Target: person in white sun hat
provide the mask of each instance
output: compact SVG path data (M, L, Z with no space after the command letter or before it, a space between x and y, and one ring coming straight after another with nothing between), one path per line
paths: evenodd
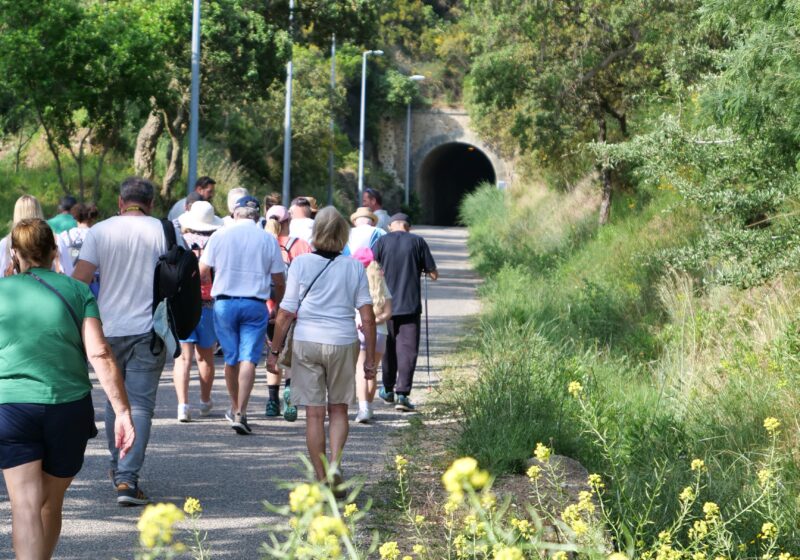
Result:
M214 348L217 341L214 325L213 299L210 294L212 282L201 283L202 311L200 322L187 339L181 341L181 356L174 361L173 379L178 401L177 419L181 422L190 422L191 416L188 395L189 382L193 356L196 357L200 379L200 402L199 411L201 416L207 416L213 408L211 392L215 375L214 358ZM197 201L192 204L189 210L180 216L178 220L186 245L193 250L199 259L212 233L223 226L223 220L216 216L212 205L205 201Z

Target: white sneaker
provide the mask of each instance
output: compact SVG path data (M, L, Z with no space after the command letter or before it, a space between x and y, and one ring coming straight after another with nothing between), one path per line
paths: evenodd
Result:
M370 405L367 410L367 416L368 420L372 420L374 416L374 411L371 405Z
M208 402L201 401L199 408L200 416L204 417L209 415L212 410L214 405L213 400L209 400Z
M191 420L190 409L189 404L178 404L177 418L179 422L188 422Z
M367 423L369 420L369 411L366 409L359 409L359 410L356 416L355 421L357 423Z

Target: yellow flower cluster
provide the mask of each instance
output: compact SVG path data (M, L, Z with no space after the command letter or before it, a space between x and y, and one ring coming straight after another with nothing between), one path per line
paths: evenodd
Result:
M588 479L588 483L596 492L606 487L602 481L602 477L598 474L594 473L589 475Z
M617 552L610 554L607 558L607 560L629 560L627 556L624 553Z
M157 546L169 545L172 541L173 536L172 533L174 524L186 518L184 514L176 505L169 503L160 503L153 505L148 505L144 510L137 524L137 528L140 533L140 542L146 549L151 549Z
M400 476L404 476L407 472L408 460L401 455L396 455L395 460L395 467L397 471Z
M772 483L774 476L773 471L767 468L759 470L758 475L759 484L763 487L768 487Z
M709 531L708 524L705 520L698 520L694 522L693 527L688 530L688 535L691 540L701 540L707 536Z
M319 515L312 520L309 526L308 535L308 539L311 544L318 545L323 545L328 543L330 536L333 536L338 546L338 537L345 536L348 531L346 526L341 518L323 515Z
M771 522L765 522L762 526L760 535L758 536L762 539L766 540L773 539L777 537L778 531L776 525Z
M343 517L348 518L354 515L358 512L358 507L355 503L351 503L346 505L343 511Z
M583 387L581 383L577 381L573 381L568 384L568 390L569 394L575 398L578 398L581 394L583 390Z
M679 500L684 503L692 501L696 498L695 491L692 486L686 486L682 491L679 496Z
M450 494L451 500L458 502L462 501L464 489L468 487L475 490L479 490L485 487L489 482L490 477L487 471L479 469L477 461L469 456L455 460L442 477L442 481L445 488Z
M537 481L541 476L542 471L540 467L536 465L531 465L526 472L529 479L533 482Z
M564 551L557 551L551 558L551 560L568 560L568 556L566 552Z
M764 420L763 425L767 432L771 435L777 435L779 429L781 425L779 420L773 417L769 417Z
M524 558L523 552L517 547L500 547L494 550L493 560L523 560Z
M400 551L398 545L396 541L390 541L385 543L379 548L380 558L383 560L397 560L400 556Z
M552 450L540 442L538 442L534 451L534 456L542 462L546 463L550 460Z
M203 510L200 501L197 499L192 497L188 497L185 502L183 507L183 511L187 514L191 516L201 513Z
M423 524L425 520L425 516L417 514L414 519L414 524L418 526Z
M295 487L290 494L289 499L290 508L292 512L303 513L309 510L322 500L322 495L317 484L309 484L305 483Z
M470 514L465 516L463 521L465 530L467 533L477 538L480 538L486 535L486 526L484 522L478 520L477 516L474 514Z
M535 530L531 523L527 519L523 519L511 518L510 522L511 526L515 528L523 538L528 539L534 535Z
M426 547L424 545L420 544L414 544L412 548L412 552L417 555L419 556L424 555L427 551Z
M712 502L706 502L703 507L703 511L705 515L706 521L715 521L719 517L720 513L719 507L716 503Z
M694 459L691 463L691 470L694 471L705 472L707 469L705 463L702 459Z

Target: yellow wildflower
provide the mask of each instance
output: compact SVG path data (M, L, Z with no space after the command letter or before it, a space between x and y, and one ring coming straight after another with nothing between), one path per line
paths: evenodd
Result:
M347 528L344 523L340 518L323 515L319 515L312 520L309 526L308 535L308 539L311 544L320 545L324 545L330 535L337 537L343 536L347 534Z
M594 473L589 475L588 480L588 484L596 490L604 489L605 485L602 481L602 477L598 474Z
M425 554L427 550L425 546L420 544L417 544L413 545L412 550L413 554L415 554L419 556Z
M336 559L342 557L341 547L340 546L338 537L334 535L330 534L325 537L324 543L325 555L325 559Z
M305 483L295 487L290 494L289 499L290 508L292 512L303 513L309 510L322 500L322 496L318 485Z
M459 506L459 501L448 499L448 500L445 504L444 509L445 513L449 515L453 514L458 508Z
M426 519L425 516L417 514L414 519L414 523L417 525L421 525L425 520Z
M468 542L466 536L462 534L458 534L453 540L453 545L456 551L457 556L461 558L466 558L467 554L467 550Z
M526 519L521 520L516 518L512 518L510 522L512 526L519 532L522 537L526 538L530 538L534 533L534 529L531 523Z
M188 497L185 502L183 507L183 511L190 515L194 515L202 512L202 507L200 501L197 499L192 497Z
M707 557L705 553L699 551L692 554L692 560L706 560Z
M568 390L569 394L575 398L579 397L583 390L583 387L579 381L573 381L568 384Z
M776 435L781 424L779 420L773 417L769 417L764 420L763 425L764 427L770 435Z
M679 496L679 500L682 502L687 502L691 501L695 499L695 492L693 486L686 486L682 491Z
M497 501L496 497L493 493L489 492L485 492L481 498L481 505L485 510L490 511L494 509L496 505Z
M451 494L451 498L459 502L463 497L463 491L467 485L476 490L484 487L489 481L489 472L478 469L478 463L474 458L468 457L456 459L442 477L442 481L446 490Z
M587 491L580 491L579 496L578 508L580 511L584 511L590 514L595 511L595 507L594 503L592 499L592 493Z
M701 540L707 536L709 531L707 522L703 520L698 520L694 522L693 527L689 530L688 534L690 539L695 540Z
M760 537L765 540L777 538L778 529L773 523L769 522L766 522L762 525Z
M629 560L627 556L624 553L617 552L610 554L607 558L607 560Z
M668 531L663 531L659 532L658 537L659 542L667 544L671 542L672 537L670 532Z
M403 556L402 560L413 560L412 556L408 555L404 556Z
M790 553L786 552L779 554L778 559L779 560L792 560Z
M712 521L716 519L720 514L720 510L717 504L713 502L706 502L703 507L703 511L705 515L707 521Z
M551 556L551 560L568 560L568 557L565 551L558 551Z
M546 446L540 442L538 442L534 451L534 456L541 461L545 463L549 461L551 454L551 449Z
M691 469L692 471L696 471L703 472L707 470L704 460L700 459L694 459L691 463Z
M351 503L346 505L343 511L343 515L346 519L350 517L358 512L358 507L355 503Z
M137 528L140 532L140 542L144 548L152 549L157 546L162 546L171 543L172 539L172 529L174 524L179 521L185 519L184 513L178 507L171 503L161 503L153 505L148 505L144 510L137 524Z
M515 547L503 547L495 549L493 559L496 560L523 560L524 556L522 552L519 548Z
M397 560L400 555L400 551L396 541L390 541L385 543L379 548L380 558L383 560Z
M541 477L541 472L542 472L540 467L536 465L531 465L526 472L527 475L531 482L535 482L537 480Z
M773 478L773 472L769 469L765 468L760 470L757 475L758 476L759 484L763 487L769 486Z

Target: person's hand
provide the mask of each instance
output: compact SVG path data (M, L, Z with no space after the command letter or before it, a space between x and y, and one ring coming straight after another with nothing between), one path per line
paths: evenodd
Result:
M375 379L377 372L377 367L373 365L365 363L363 367L364 371L364 378L368 380Z
M364 332L363 331L363 326L362 324L358 324L357 327L358 331Z
M135 440L135 431L131 416L130 411L125 411L124 413L116 415L115 424L115 446L119 451L119 459L124 458L132 447Z
M280 372L277 364L278 360L278 356L270 352L267 361L266 365L267 371L275 374L279 374Z

